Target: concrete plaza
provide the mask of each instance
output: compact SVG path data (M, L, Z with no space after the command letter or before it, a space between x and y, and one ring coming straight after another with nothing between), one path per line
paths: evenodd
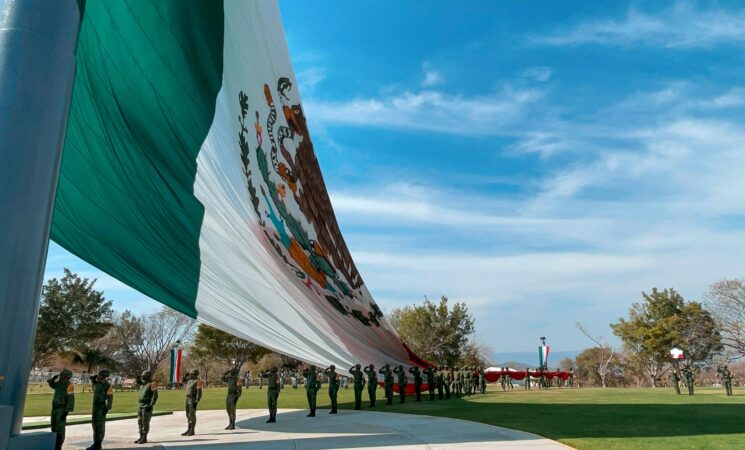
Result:
M307 410L279 410L276 424L265 423L268 416L265 410L239 410L237 417L236 430L226 432L227 418L225 411L204 411L198 413L197 434L192 437L183 437L179 435L187 428L184 413L155 417L151 421L150 444L139 445L132 443L138 436L136 419L107 422L107 433L104 449L123 449L146 448L196 450L281 449L359 449L363 448L450 449L566 449L564 445L533 434L468 421L428 416L377 412L340 410L338 415L329 415L327 410L318 410L316 418L306 418ZM65 449L74 450L84 449L91 444L92 429L90 424L68 426Z

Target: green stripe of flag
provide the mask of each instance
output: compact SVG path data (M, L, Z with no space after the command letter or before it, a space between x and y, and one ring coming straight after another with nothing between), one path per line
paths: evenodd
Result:
M222 1L182 0L98 0L86 2L77 51L77 65L52 229L52 239L79 257L156 300L194 317L200 266L199 237L204 210L193 194L197 155L213 121L216 97L222 84L224 20Z

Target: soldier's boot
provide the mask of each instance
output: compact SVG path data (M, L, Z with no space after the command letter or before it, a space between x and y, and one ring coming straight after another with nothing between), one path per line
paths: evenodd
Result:
M101 441L94 441L94 443L90 446L85 449L87 450L100 450L102 449L101 445Z
M135 442L134 440L134 443L139 444L140 444L143 439L143 434L141 433L140 432L139 437Z
M147 433L144 433L142 436L141 440L140 440L139 444L146 444L148 442L147 437Z
M311 409L309 413L309 414L306 415L306 417L315 417L315 410L313 409Z
M231 422L230 426L230 430L235 430L236 426L235 424L236 420L234 418Z
M229 425L224 428L226 430L230 430L232 425L232 419L229 419Z
M64 441L64 437L60 436L59 432L56 436L55 450L62 450L62 445Z
M195 424L192 424L186 436L191 436L195 435Z
M189 435L189 433L191 430L191 424L188 424L188 427L186 431L181 434L181 436L185 436Z

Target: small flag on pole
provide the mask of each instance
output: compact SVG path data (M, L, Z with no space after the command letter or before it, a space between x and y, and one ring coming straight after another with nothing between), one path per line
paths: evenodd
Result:
M171 350L170 367L170 382L175 384L180 382L181 376L181 367L182 353L184 349L177 347Z
M677 360L681 359L685 359L684 351L678 348L674 348L670 350L671 358Z

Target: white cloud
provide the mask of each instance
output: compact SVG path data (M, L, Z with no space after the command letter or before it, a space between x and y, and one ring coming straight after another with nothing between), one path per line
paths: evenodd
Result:
M729 10L722 8L699 9L693 4L683 1L677 1L674 6L656 14L650 14L631 8L623 20L600 20L582 23L573 28L543 36L535 36L532 41L541 44L562 46L566 45L595 44L617 46L629 46L642 45L672 48L708 48L718 44L729 44L742 46L745 41L745 10Z
M544 82L549 80L553 72L550 67L542 66L538 66L536 67L532 67L527 69L522 72L522 77L530 78L540 82Z
M348 101L329 101L311 100L304 103L309 117L320 124L336 124L397 129L410 129L460 135L491 136L511 132L512 125L524 120L528 108L542 99L543 94L540 90L530 89L519 90L506 86L497 92L480 96L453 95L438 91L427 90L416 92L409 92L377 98L361 98Z
M301 70L296 73L296 79L301 90L305 93L312 93L317 85L326 79L326 71L324 67L312 66Z
M441 74L441 73L433 69L429 63L425 62L423 65L424 77L421 83L421 87L426 88L433 87L445 83L445 78Z

